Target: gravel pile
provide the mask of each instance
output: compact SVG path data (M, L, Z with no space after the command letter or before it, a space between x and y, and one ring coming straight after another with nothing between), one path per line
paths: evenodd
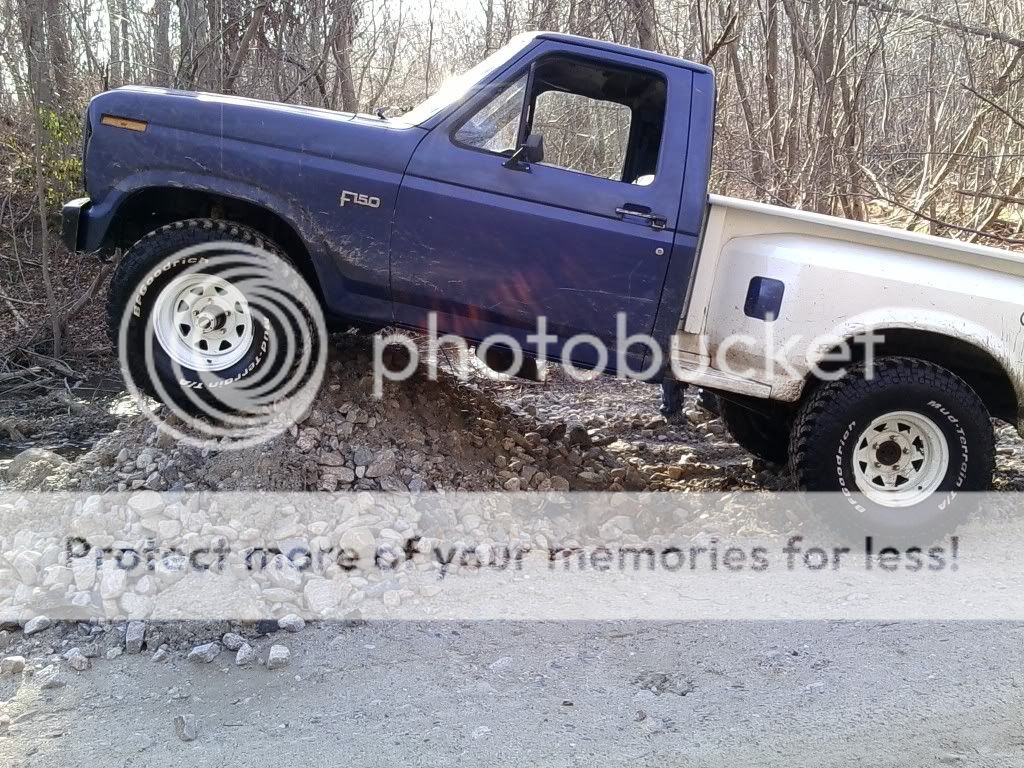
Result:
M323 389L304 421L269 443L241 451L210 451L179 444L137 413L112 417L130 410L122 399L77 405L77 411L105 409L106 413L86 413L85 421L104 425L89 451L68 458L36 447L17 455L0 474L0 490L78 490L95 492L149 490L405 491L562 490L694 491L793 490L788 470L756 460L732 442L719 419L697 407L692 392L688 395L682 417L669 423L658 414L659 390L649 384L600 377L588 382L576 382L552 366L544 383L494 379L474 367L462 381L443 369L435 382L422 369L408 381L386 384L383 399L373 398L369 340L345 335L335 340ZM997 423L996 490L1024 490L1024 445L1011 426Z
M180 445L141 416L127 417L113 433L99 439L91 450L70 462L53 453L33 450L15 458L6 471L8 489L118 491L149 490L314 490L324 491L527 490L726 490L737 487L786 488L787 477L757 463L730 442L719 421L688 402L685 419L671 425L657 414L658 389L647 384L604 379L579 384L554 368L544 385L495 380L475 370L466 382L443 370L434 382L421 370L408 381L386 384L384 398L373 398L370 350L367 339L343 336L332 351L326 384L304 421L268 444L240 451L211 451Z
M290 652L273 621L244 624L221 622L151 622L133 621L128 623L56 622L30 636L9 625L0 631L0 683L6 678L21 678L43 689L62 687L67 674L85 673L126 653L146 653L154 664L174 659L182 663L263 667L270 672L288 666ZM132 629L145 635L136 651L133 647ZM199 641L219 637L223 639L206 642ZM168 692L171 698L177 698L172 690Z

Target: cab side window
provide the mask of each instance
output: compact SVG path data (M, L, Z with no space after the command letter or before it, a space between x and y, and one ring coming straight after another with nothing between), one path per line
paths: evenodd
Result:
M604 101L573 93L557 90L547 90L538 95L533 108L531 132L543 134L545 145L545 164L610 179L621 180L625 169L632 112L627 106L611 101Z
M593 176L634 184L651 184L655 178L665 118L667 88L664 78L652 72L566 56L550 56L535 62L532 72L526 72L487 102L458 128L454 136L456 142L473 148L508 156L529 136L544 136L543 164Z

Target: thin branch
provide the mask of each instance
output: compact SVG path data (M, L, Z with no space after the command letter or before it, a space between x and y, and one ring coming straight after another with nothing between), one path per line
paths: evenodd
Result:
M962 87L976 97L1001 113L1018 127L1024 130L1024 122L1012 114L999 104L990 98L982 94L972 87L963 82Z
M1000 42L1019 48L1024 48L1024 40L994 29L957 22L902 8L875 0L848 0L849 4L855 7L862 7L884 13L895 14L912 20L921 21L936 26Z
M964 189L958 189L954 191L960 195L977 198L982 198L989 199L1009 204L1024 205L1024 198L1017 197Z
M1011 238L955 224L929 215L920 210L916 210L896 200L885 196L878 198L906 211L921 219L949 229L968 234L976 235L982 238L993 240L1003 243L1014 245L1024 245L1024 238Z

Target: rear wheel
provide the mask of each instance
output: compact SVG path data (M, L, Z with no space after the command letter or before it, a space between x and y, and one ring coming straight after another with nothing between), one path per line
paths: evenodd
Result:
M801 406L792 431L791 462L801 489L834 493L841 503L833 505L827 497L821 503L838 527L866 534L916 532L946 533L965 517L970 508L969 492L989 489L994 463L994 437L987 409L974 390L955 374L937 365L912 358L893 357L877 359L870 378L863 366L856 367L840 380L821 384Z

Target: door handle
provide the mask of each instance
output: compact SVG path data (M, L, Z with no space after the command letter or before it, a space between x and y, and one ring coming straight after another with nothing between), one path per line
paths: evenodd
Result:
M649 207L630 204L628 203L614 210L619 219L625 219L626 215L645 220L653 229L664 229L667 222L665 217L652 213Z

